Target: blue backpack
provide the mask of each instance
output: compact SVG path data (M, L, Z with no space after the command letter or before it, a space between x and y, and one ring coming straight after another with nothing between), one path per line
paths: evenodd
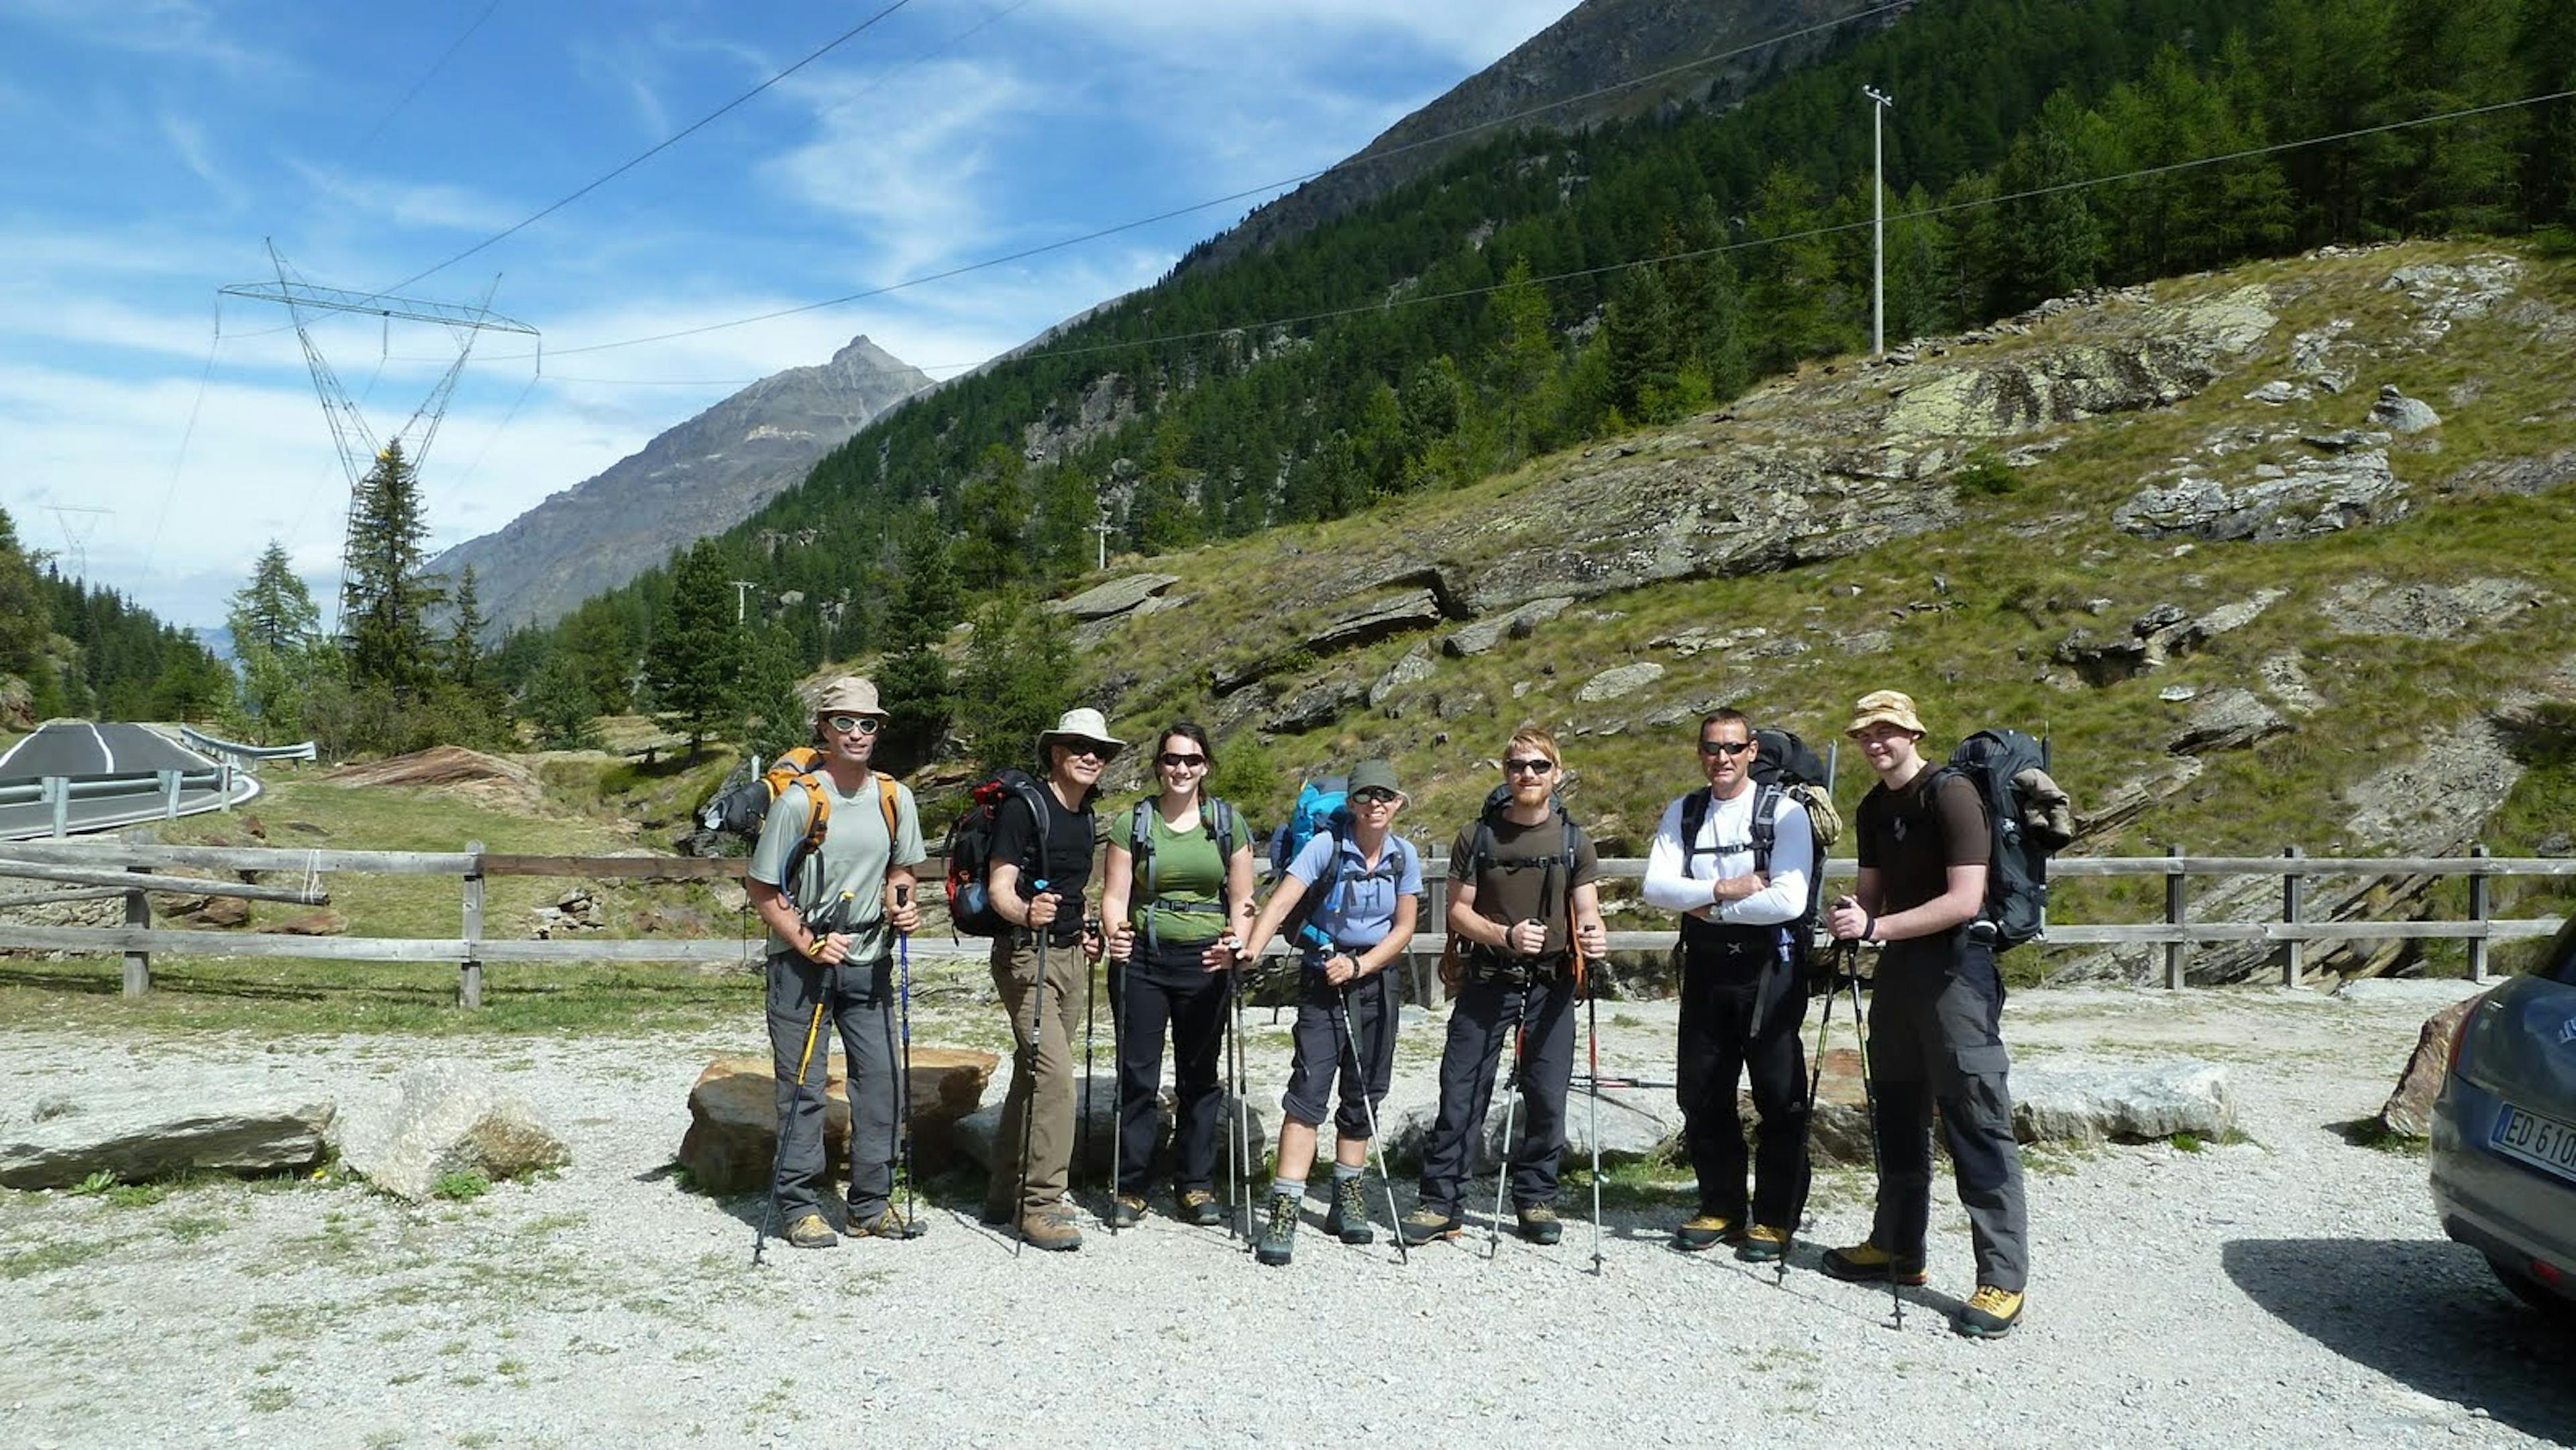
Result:
M1287 868L1318 834L1330 835L1337 845L1327 866L1327 875L1310 886L1282 925L1292 938L1329 951L1333 945L1310 921L1314 913L1337 896L1339 889L1340 853L1337 844L1347 836L1352 824L1346 776L1326 776L1304 782L1290 816L1270 842L1270 859L1274 880L1285 875Z

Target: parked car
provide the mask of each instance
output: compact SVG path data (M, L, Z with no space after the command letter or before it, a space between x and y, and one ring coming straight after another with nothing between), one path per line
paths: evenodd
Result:
M2506 1288L2536 1306L2576 1323L2576 918L2551 940L2542 964L2530 974L2508 980L2475 1001L2454 1038L2451 1069L2433 1109L2430 1142L2430 1178L2435 1205L2448 1236L2482 1251Z

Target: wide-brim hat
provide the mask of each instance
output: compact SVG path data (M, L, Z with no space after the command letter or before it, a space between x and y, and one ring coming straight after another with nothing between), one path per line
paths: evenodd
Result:
M1918 737L1928 734L1916 711L1915 702L1905 692L1882 690L1863 695L1856 704L1854 717L1846 729L1846 734L1855 736L1873 724L1892 724Z
M813 714L818 718L838 714L850 714L885 718L888 714L880 705L877 688L871 680L855 676L841 676L827 682L817 698Z
M1097 742L1107 748L1103 761L1113 759L1125 748L1125 743L1110 733L1104 716L1100 710L1084 707L1065 711L1054 728L1041 732L1037 738L1037 752L1041 763L1049 763L1049 753L1053 745L1063 741L1084 740Z

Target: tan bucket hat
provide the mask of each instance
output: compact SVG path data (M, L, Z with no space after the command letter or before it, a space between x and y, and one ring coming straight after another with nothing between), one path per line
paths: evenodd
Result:
M1042 765L1048 763L1051 746L1060 741L1085 740L1097 742L1107 748L1103 763L1116 757L1125 748L1125 742L1110 734L1104 715L1097 709L1083 707L1064 711L1054 729L1041 732L1037 738L1037 754Z
M1864 695L1856 704L1854 717L1846 729L1846 734L1856 736L1872 724L1892 724L1919 737L1928 734L1916 711L1915 703L1908 694L1892 690L1880 690Z
M817 698L814 713L817 718L838 714L851 714L886 718L887 712L880 706L877 688L870 679L854 676L842 676L828 681Z

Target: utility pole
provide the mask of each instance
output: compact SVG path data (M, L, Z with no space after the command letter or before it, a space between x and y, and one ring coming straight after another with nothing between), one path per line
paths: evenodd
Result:
M1095 523L1090 529L1098 536L1098 556L1097 568L1105 571L1106 559L1106 542L1113 529L1108 510L1104 507L1100 512Z
M104 507L52 504L44 506L56 515L65 538L73 575L85 580L87 576L86 543L104 519L112 516L113 510Z
M1885 111L1893 105L1892 97L1866 84L1862 92L1873 104L1873 277L1871 337L1873 356L1884 356L1884 254L1882 121Z
M737 589L737 626L745 622L747 593L757 587L756 581L732 580L731 585Z

